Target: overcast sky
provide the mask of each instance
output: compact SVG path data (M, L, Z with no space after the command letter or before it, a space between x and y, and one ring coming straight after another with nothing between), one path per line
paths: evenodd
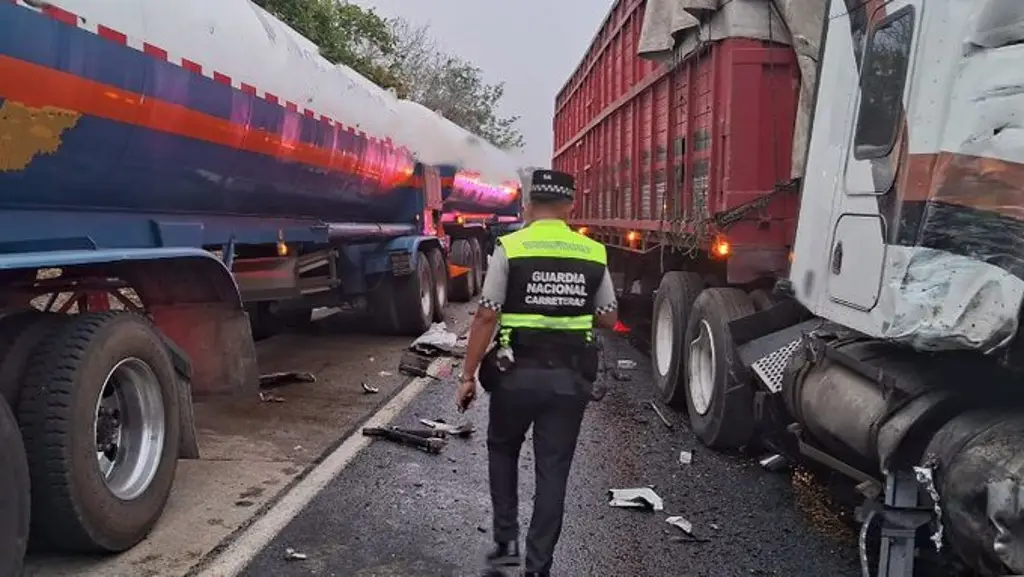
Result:
M438 43L447 51L473 62L482 69L489 83L506 81L506 91L500 112L504 115L520 115L518 126L525 137L524 164L549 167L552 153L552 120L555 95L578 63L614 0L353 0L356 4L374 8L383 16L401 16L416 25L429 24Z

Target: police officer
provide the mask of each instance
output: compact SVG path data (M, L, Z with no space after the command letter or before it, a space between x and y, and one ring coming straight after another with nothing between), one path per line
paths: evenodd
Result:
M551 569L554 549L561 533L566 486L581 425L597 373L597 356L593 332L595 325L612 328L617 320L617 303L603 245L571 230L565 221L571 211L575 190L574 178L566 173L538 169L532 176L527 207L527 227L501 238L494 250L471 331L456 401L460 410L466 410L476 397L476 374L486 356L502 367L494 384L483 383L491 394L488 433L489 470L495 547L486 557L490 567L517 566L520 562L518 512L518 464L521 446L531 424L536 465L536 497L526 542L525 576L547 576Z

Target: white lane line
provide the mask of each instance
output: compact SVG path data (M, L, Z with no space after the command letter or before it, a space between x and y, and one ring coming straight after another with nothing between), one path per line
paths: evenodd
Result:
M353 458L369 445L372 439L361 434L361 427L381 427L387 425L424 390L427 384L435 380L430 377L420 377L411 382L349 437L262 516L233 541L225 550L208 562L206 567L199 573L198 577L234 577L240 574L254 557L259 553L337 476L346 468ZM428 373L437 375L443 363L451 364L451 359L441 358L431 364Z

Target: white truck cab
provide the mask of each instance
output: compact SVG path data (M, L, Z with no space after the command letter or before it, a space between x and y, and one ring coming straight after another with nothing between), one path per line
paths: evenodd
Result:
M1015 0L833 0L823 32L819 79L790 278L798 300L815 314L876 338L896 341L924 351L971 349L988 352L1007 343L1017 332L1024 289L1024 71L1024 2Z

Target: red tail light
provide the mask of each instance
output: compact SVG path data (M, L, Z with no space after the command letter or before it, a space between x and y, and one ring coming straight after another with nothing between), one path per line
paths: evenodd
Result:
M616 324L613 329L614 332L622 334L630 333L630 329L619 320Z

